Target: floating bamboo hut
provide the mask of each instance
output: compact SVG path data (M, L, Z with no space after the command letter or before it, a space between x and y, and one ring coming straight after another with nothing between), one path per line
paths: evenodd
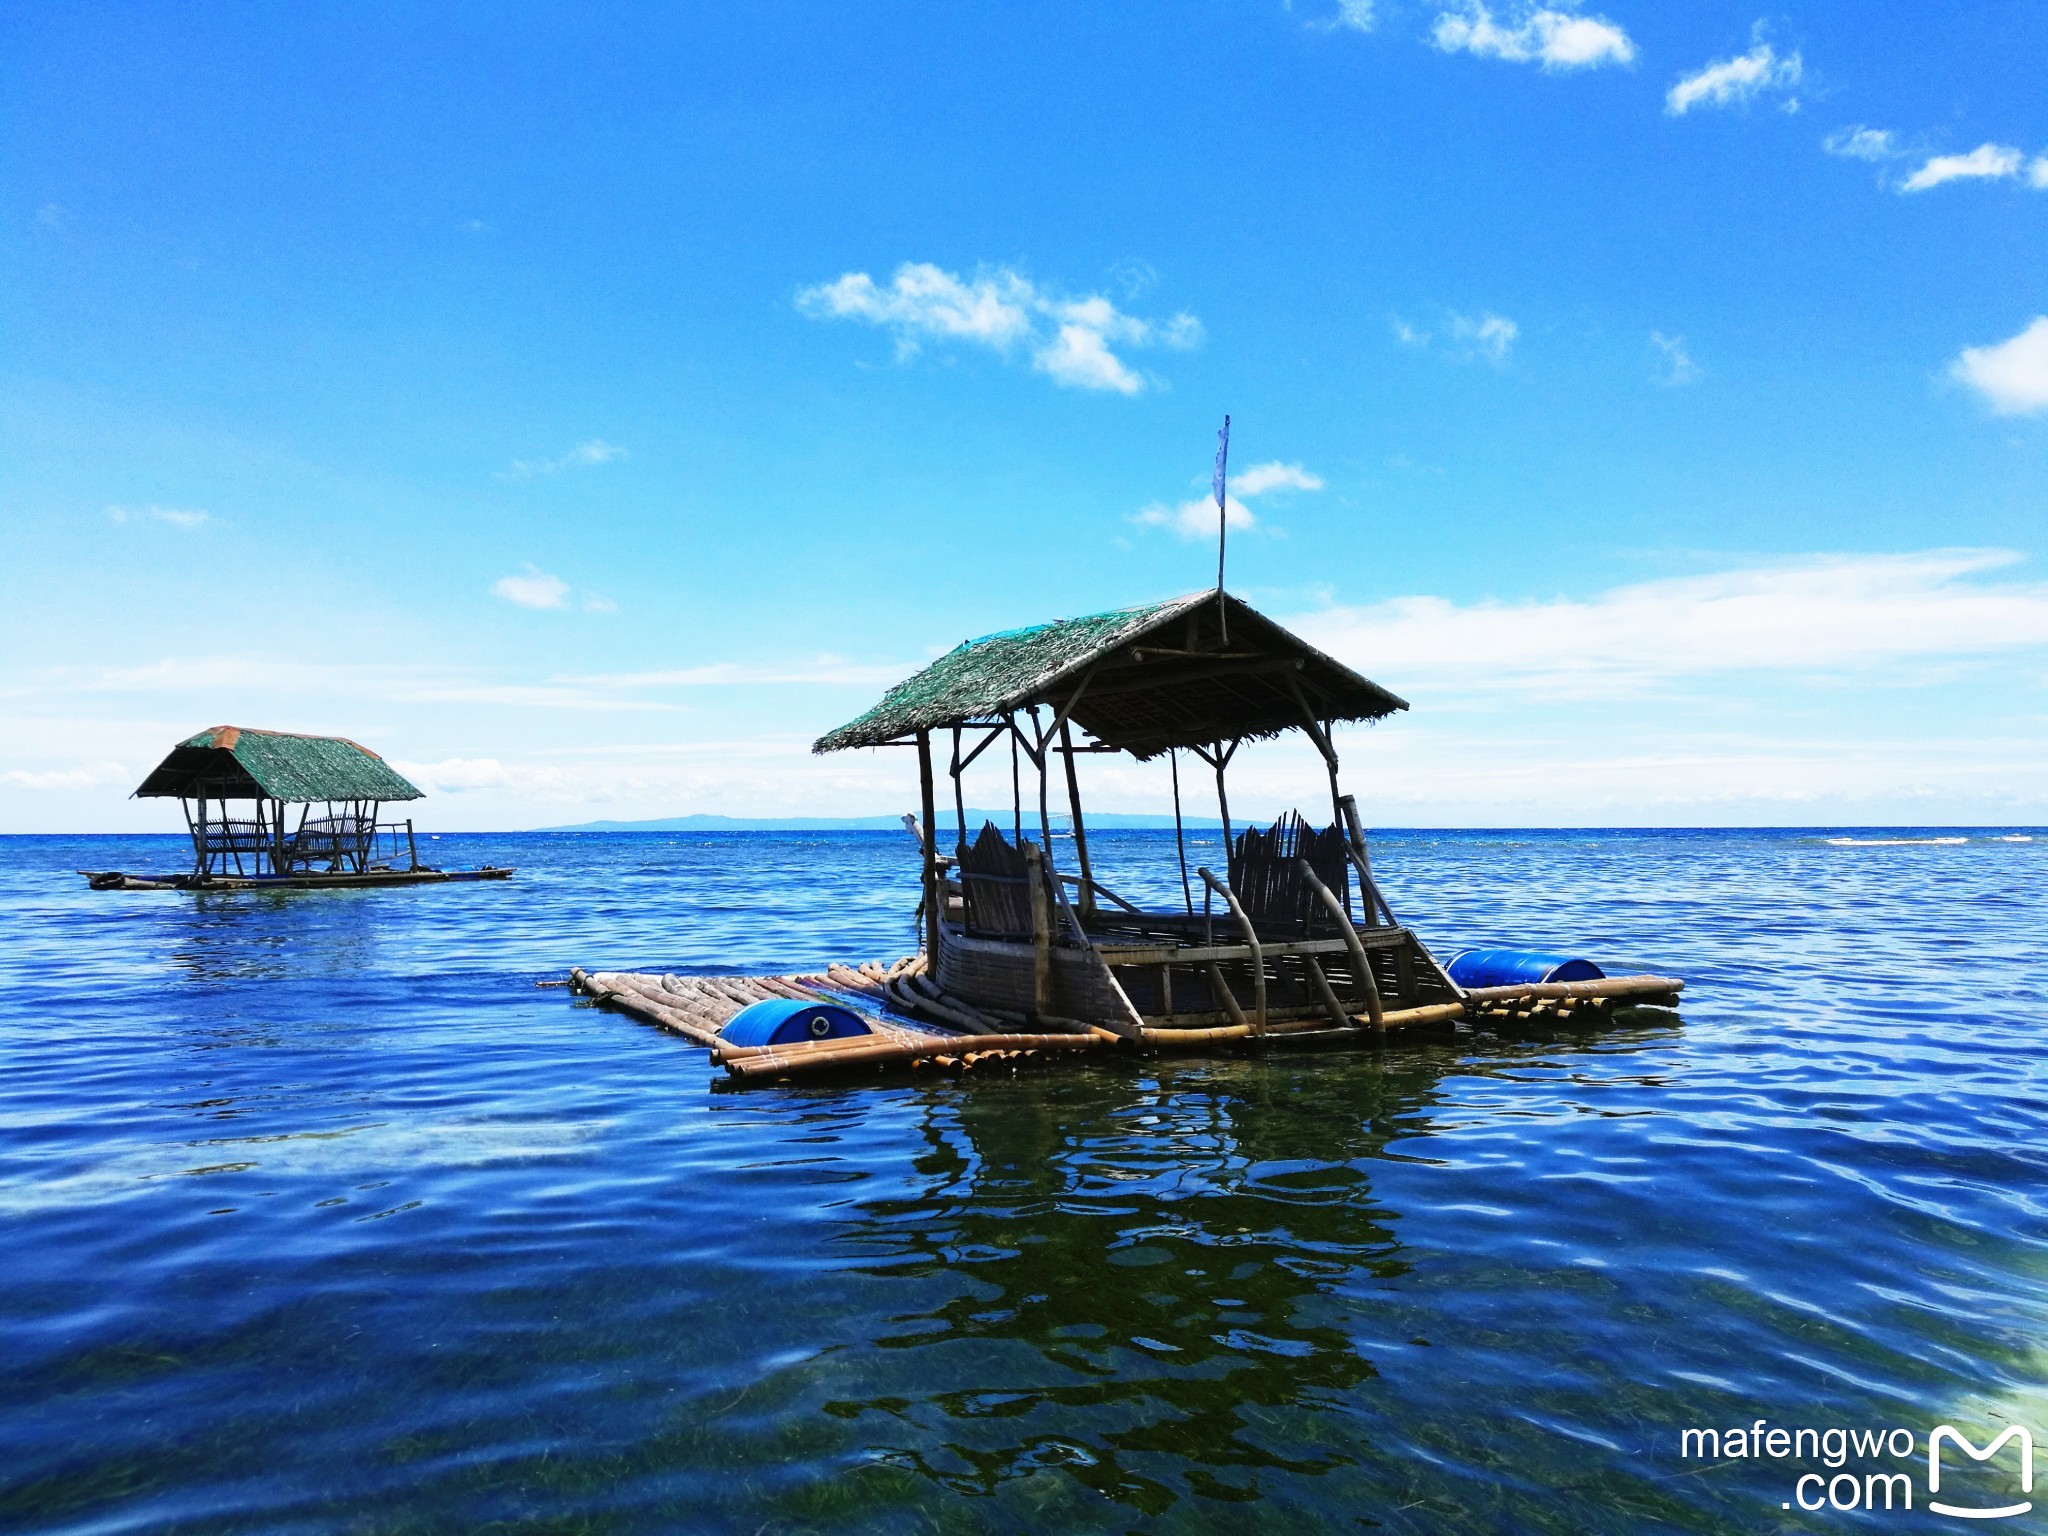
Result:
M422 798L422 792L373 751L345 738L223 726L200 732L176 745L133 793L133 798L174 798L180 801L193 849L192 868L175 874L131 874L120 871L82 871L95 889L224 889L258 887L377 886L507 878L511 869L444 870L421 863L412 819L384 820L384 806Z
M1396 914L1375 879L1357 803L1342 787L1334 727L1383 720L1409 705L1223 591L1211 589L1169 601L1000 633L967 642L890 691L875 707L814 743L816 753L869 748L914 750L920 787L921 954L887 966L768 978L684 978L576 971L577 987L710 1044L736 1076L751 1078L910 1060L994 1059L1084 1048L1197 1049L1379 1039L1388 1031L1477 1018L1563 1017L1634 1005L1675 1005L1682 983L1666 976L1607 977L1583 959L1518 951L1476 951L1445 966ZM1181 906L1149 910L1103 884L1091 860L1079 762L1099 753L1170 762ZM1295 733L1312 742L1327 772L1327 810L1234 830L1227 773L1242 744ZM865 998L889 1010L891 1037L732 1044L725 1033L752 1003L801 997L821 1004ZM1223 868L1189 867L1181 794L1182 754L1212 775L1227 857ZM1012 760L1011 826L968 827L962 774L1001 743ZM1071 830L1071 864L1054 856L1054 799ZM924 1046L898 1038L906 1026L924 1031ZM939 805L940 772L950 779L950 807Z

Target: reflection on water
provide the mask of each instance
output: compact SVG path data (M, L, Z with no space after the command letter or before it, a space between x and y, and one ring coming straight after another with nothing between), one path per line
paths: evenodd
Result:
M1449 1034L1376 1052L1103 1065L1007 1078L716 1093L701 1052L532 984L571 965L784 968L903 950L916 873L892 837L447 839L446 859L520 864L506 886L206 897L88 892L69 870L162 858L59 839L0 839L1 966L0 1205L12 1240L0 1254L0 1528L42 1530L904 1529L1745 1531L1774 1526L1791 1481L1783 1466L1682 1462L1678 1429L1749 1422L1913 1425L2040 1404L2047 1268L2040 958L2044 841L1831 847L1820 834L1393 835L1377 855L1396 905L1438 943L1548 943L1688 977L1687 1013L1535 1035ZM1111 883L1152 900L1177 892L1170 839L1104 838Z

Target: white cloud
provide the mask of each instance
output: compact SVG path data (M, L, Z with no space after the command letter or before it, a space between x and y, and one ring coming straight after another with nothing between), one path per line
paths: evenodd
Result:
M1459 604L1437 597L1407 597L1365 607L1337 607L1299 619L1298 628L1313 641L1401 693L1424 685L1484 692L1535 687L1568 697L1641 692L1683 679L1742 672L1819 674L2048 646L2048 584L1972 580L2017 563L2021 556L2000 550L1937 550L1903 555L1820 556L1696 577L1673 578L1617 588L1589 599Z
M397 771L429 793L455 793L480 789L505 787L512 782L512 776L497 758L451 759L429 764L393 759L392 764Z
M33 791L57 791L93 788L109 784L129 782L133 775L117 761L79 762L66 768L43 770L12 770L0 773L0 786Z
M1690 356L1682 336L1668 336L1654 330L1650 335L1651 346L1659 353L1663 367L1655 382L1672 387L1682 386L1696 381L1701 375L1701 370Z
M1233 475L1227 493L1224 517L1229 529L1248 531L1262 526L1247 502L1281 490L1320 491L1326 482L1297 463L1270 461L1247 466ZM1212 493L1171 505L1161 502L1151 503L1132 516L1131 521L1141 526L1167 528L1186 540L1209 538L1216 533L1218 514Z
M1375 0L1337 0L1337 9L1334 15L1308 23L1311 27L1320 30L1351 30L1359 32L1372 32L1376 27Z
M1140 393L1144 382L1109 350L1106 334L1077 321L1060 325L1053 341L1037 353L1033 364L1062 384L1088 389L1111 390L1129 395Z
M2004 342L1984 347L1965 348L1951 366L1951 375L1981 392L1996 413L2010 415L2048 412L2048 315L2037 316L2025 329Z
M1033 367L1064 386L1133 395L1146 383L1111 347L1186 349L1200 344L1204 332L1198 318L1184 312L1156 322L1125 313L1100 293L1072 297L1050 290L1008 267L984 268L968 280L928 263L904 263L884 288L865 272L848 272L832 282L801 289L796 297L797 310L813 319L858 321L882 327L893 335L899 361L914 357L927 343L942 342L983 346L1003 355L1028 348Z
M182 531L191 531L221 521L210 513L202 510L172 508L155 505L139 508L111 505L106 509L109 519L120 525L144 519L159 522Z
M2029 164L2027 171L2027 179L2030 186L2036 189L2048 190L2048 154L2042 154L2035 157Z
M1545 8L1526 11L1514 25L1501 25L1481 0L1469 0L1460 10L1439 13L1432 30L1433 45L1445 52L1466 52L1518 62L1537 62L1550 71L1595 67L1606 63L1627 64L1634 60L1637 49L1620 25L1605 18L1584 16L1568 10Z
M1231 485L1241 496L1254 497L1276 489L1315 491L1325 488L1324 480L1298 463L1270 461L1246 467L1231 477Z
M1451 319L1450 331L1453 338L1463 344L1469 353L1476 354L1497 365L1503 364L1519 334L1519 327L1512 320L1491 311L1475 317L1454 314Z
M561 609L567 606L571 589L566 582L529 564L523 574L505 576L493 583L491 590L499 598L519 606L535 609Z
M2018 149L1986 142L1968 153L1932 157L1899 185L1902 193L1920 192L1954 180L1975 179L2004 179L2017 175L2025 158Z
M1822 141L1825 153L1839 157L1858 159L1876 163L1896 158L1904 152L1898 147L1892 131L1858 125L1839 129Z
M1781 57L1760 35L1753 35L1753 47L1747 54L1712 62L1674 84L1666 95L1666 114L1680 117L1696 106L1726 107L1746 104L1766 90L1788 90L1800 80L1804 67L1798 51Z
M1396 315L1391 322L1393 334L1397 342L1402 345L1424 350L1430 345L1431 337L1429 332L1413 326Z
M509 480L524 480L558 473L564 470L602 465L629 456L625 448L598 438L592 438L579 444L558 458L534 460L515 460L508 471L500 472L497 478Z

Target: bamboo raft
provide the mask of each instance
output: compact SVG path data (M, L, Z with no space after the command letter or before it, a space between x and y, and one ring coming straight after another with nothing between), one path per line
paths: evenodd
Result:
M822 973L757 976L705 976L571 970L570 990L705 1046L733 1080L750 1084L922 1068L954 1071L1047 1064L1092 1053L1146 1051L1191 1052L1228 1044L1246 1047L1380 1042L1393 1030L1450 1025L1459 1020L1566 1022L1585 1016L1602 1020L1618 1007L1674 1007L1683 984L1674 978L1643 976L1469 989L1455 1002L1383 1012L1377 1024L1362 1014L1339 1028L1325 1019L1280 1021L1253 1032L1140 1027L1128 1034L1074 1020L1039 1017L1037 1032L1019 1027L1035 1021L1015 1011L978 1007L944 991L929 975L923 955L883 964L831 965ZM722 1031L744 1007L772 999L854 1005L867 1014L870 1036L767 1046L738 1046L722 1038Z
M1661 975L1607 977L1587 960L1527 950L1473 950L1440 965L1420 935L1396 916L1375 877L1356 800L1340 787L1334 728L1383 720L1408 704L1219 589L1154 604L989 635L963 644L891 690L873 709L815 742L814 752L900 747L915 750L921 813L904 818L920 852L919 956L808 975L709 978L573 971L576 989L705 1044L733 1077L747 1082L929 1063L961 1067L1134 1051L1190 1051L1352 1043L1459 1021L1564 1020L1628 1006L1675 1006L1683 983ZM1168 763L1181 902L1142 908L1097 878L1081 798L1078 761L1100 753ZM1243 744L1297 733L1312 743L1327 770L1330 822L1320 828L1291 811L1270 825L1233 828L1225 773ZM771 1002L852 1005L867 1015L863 1033L744 1046L722 1035L742 1006ZM1179 783L1182 750L1213 771L1225 858L1219 871L1189 861ZM970 827L964 777L977 761L998 771L1008 756L1009 826ZM950 737L951 851L943 848L934 772ZM1049 801L1053 780L1064 780L1067 830L1055 833ZM1025 764L1035 771L1035 826L1027 833ZM1054 852L1056 838L1071 843L1071 868Z

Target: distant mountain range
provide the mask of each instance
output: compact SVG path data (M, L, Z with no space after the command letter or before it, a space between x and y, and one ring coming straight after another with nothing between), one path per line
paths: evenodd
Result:
M822 817L751 818L704 814L636 821L605 820L536 829L547 832L720 832L902 830L902 816ZM1103 829L1171 829L1174 823L1170 815L1083 813L1087 827ZM1012 825L1012 810L968 809L967 820L971 832L988 820L1005 829ZM1221 829L1218 818L1187 816L1182 824L1189 829ZM1055 831L1070 830L1068 817L1063 812L1050 817ZM1024 816L1027 833L1037 825L1036 807L1028 807ZM951 810L941 810L940 820L942 829L954 820Z

